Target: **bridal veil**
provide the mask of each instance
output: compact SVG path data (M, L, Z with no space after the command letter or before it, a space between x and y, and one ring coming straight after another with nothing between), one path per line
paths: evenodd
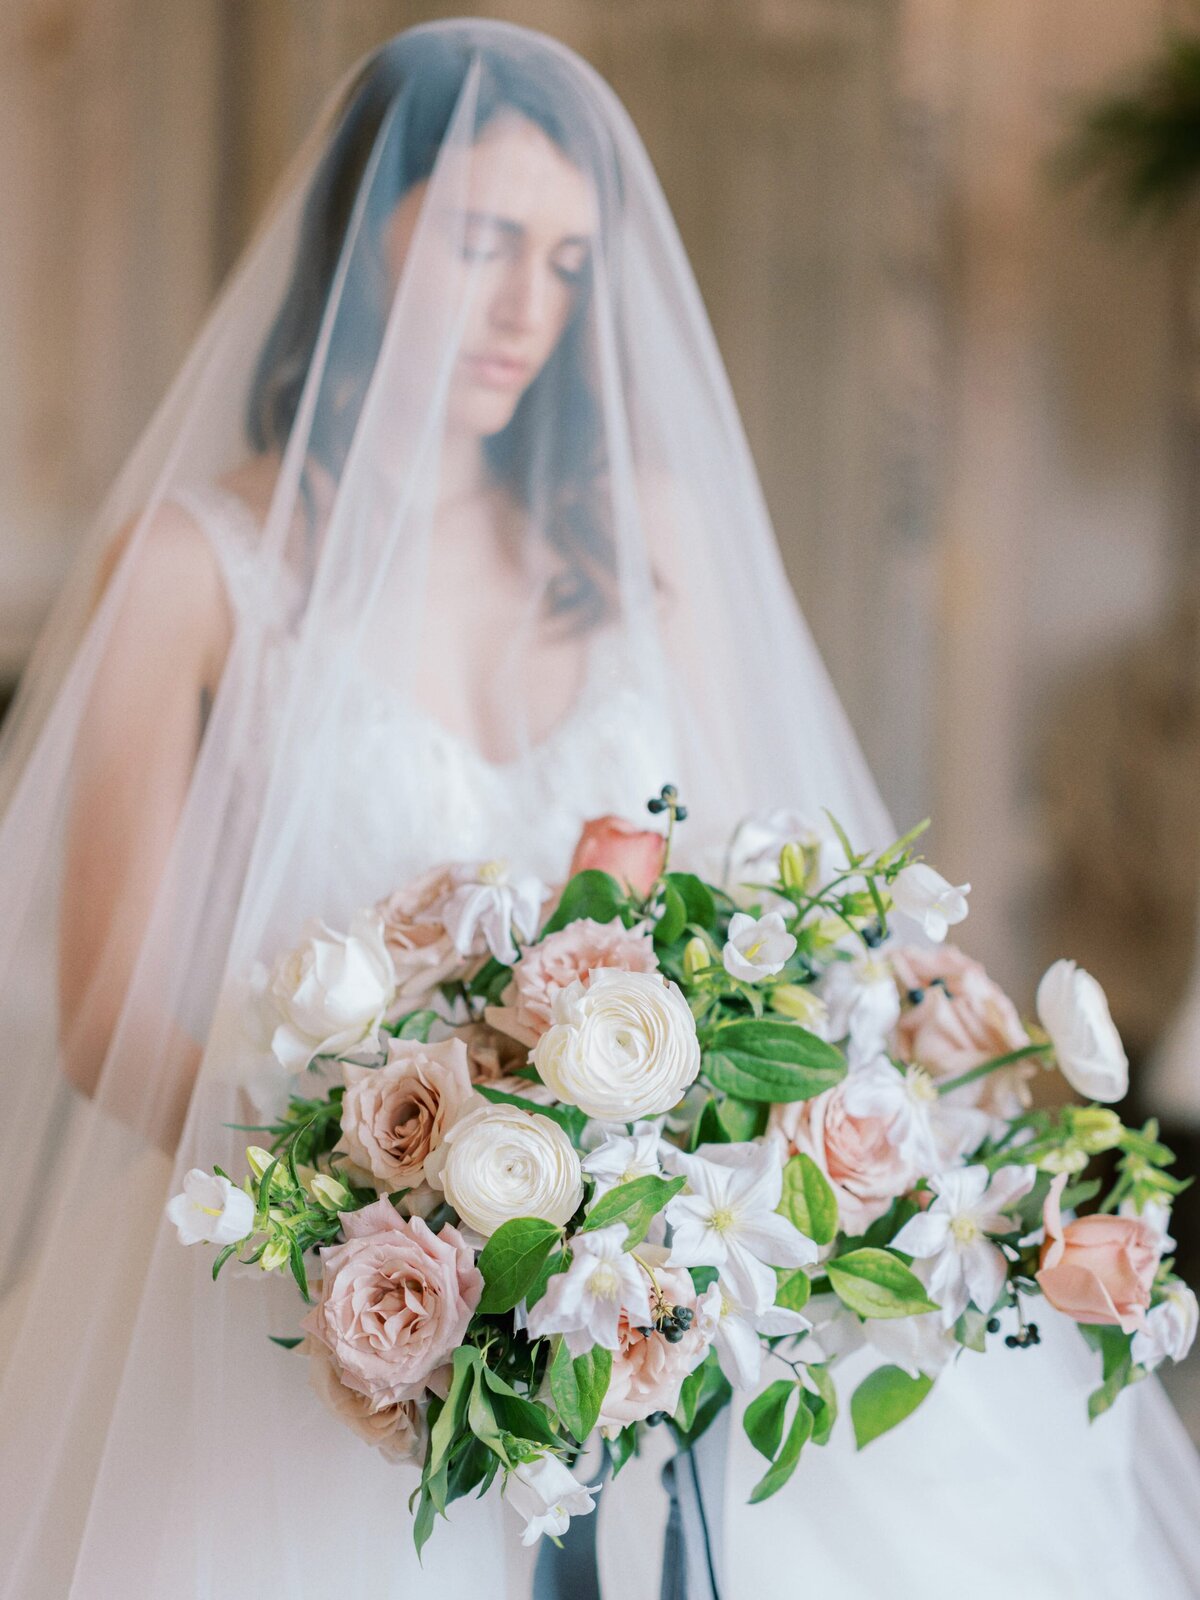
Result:
M671 217L635 131L608 88L568 50L507 25L470 22L419 27L373 53L336 92L90 532L27 673L0 750L0 963L3 1231L0 1247L0 1596L236 1600L249 1595L520 1596L529 1582L502 1502L462 1503L417 1566L406 1507L414 1476L382 1462L316 1404L299 1361L269 1339L294 1330L294 1289L280 1281L273 1295L179 1248L161 1210L173 1177L194 1165L239 1170L241 1149L285 1087L253 1024L249 979L318 914L336 926L401 882L441 801L439 770L402 731L425 724L448 644L447 609L476 602L470 565L438 547L465 409L482 437L514 599L479 620L477 691L449 736L474 749L489 782L516 784L571 707L578 640L604 637L663 729L661 779L681 785L696 846L716 844L743 813L770 806L831 811L864 843L882 842L890 826L789 591L725 375ZM197 551L195 507L216 493L252 528L222 572L240 591L218 680L196 705L193 749L166 749L151 710L213 576ZM480 303L495 292L554 297L562 325L540 365L480 340ZM385 752L363 753L366 697L384 695L397 729ZM271 464L258 504L235 488L246 461ZM551 188L558 232L537 234Z

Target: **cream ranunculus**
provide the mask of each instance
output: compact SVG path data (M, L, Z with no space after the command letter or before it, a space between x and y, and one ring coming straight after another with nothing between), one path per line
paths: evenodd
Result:
M1110 1014L1104 991L1095 978L1069 960L1058 960L1048 969L1037 988L1036 1005L1038 1017L1053 1045L1058 1066L1072 1087L1087 1098L1104 1102L1119 1101L1128 1090L1128 1062L1124 1047Z
M426 1175L439 1187L464 1223L486 1238L507 1221L521 1217L533 1217L564 1225L577 1209L584 1195L580 1159L563 1129L550 1118L512 1106L487 1103L463 1115L446 1134L441 1145L426 1166Z
M563 1100L579 1107L590 1117L603 1121L626 1122L661 1114L675 1107L700 1070L700 1052L694 1018L678 986L658 974L604 970L594 973L588 985L574 983L554 998L554 1023L539 1041L532 1058L544 1082Z
M317 1055L334 1055L373 1040L395 993L394 967L384 939L382 920L376 911L363 911L353 919L349 933L343 935L317 920L306 925L304 941L276 961L267 981L265 997L278 1019L271 1038L271 1049L283 1066L293 1071L303 1070Z

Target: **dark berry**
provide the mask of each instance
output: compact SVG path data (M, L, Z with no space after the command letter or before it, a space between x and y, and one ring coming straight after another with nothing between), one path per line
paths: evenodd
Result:
M1017 1335L1010 1334L1005 1337L1005 1346L1011 1349L1015 1349L1019 1346L1020 1341Z
M1000 1330L1001 1324L999 1318L993 1316L988 1319L986 1326L987 1332L991 1334L997 1334Z
M672 1321L670 1324L665 1324L661 1330L665 1339L672 1344L676 1344L680 1342L684 1336L685 1330Z
M689 1328L694 1320L694 1313L691 1309L684 1307L676 1307L674 1313L674 1319L681 1327L685 1329Z

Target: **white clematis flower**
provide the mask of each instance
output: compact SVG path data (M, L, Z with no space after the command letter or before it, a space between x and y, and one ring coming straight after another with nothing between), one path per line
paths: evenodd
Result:
M356 915L347 934L339 933L318 919L306 924L302 942L277 960L268 974L261 968L254 981L276 1022L269 1045L279 1062L290 1071L304 1070L317 1055L336 1055L373 1042L395 993L395 971L384 940L382 918L369 909Z
M505 1486L505 1496L526 1523L521 1542L527 1546L534 1544L545 1533L556 1539L566 1533L572 1517L586 1515L594 1510L594 1499L600 1485L583 1486L557 1457L547 1454L519 1465L509 1473Z
M624 1248L628 1227L620 1223L590 1232L579 1232L571 1239L572 1261L566 1272L552 1276L542 1297L528 1310L527 1327L531 1339L563 1333L571 1356L577 1357L596 1345L614 1351L620 1347L619 1318L623 1309L635 1326L646 1326L653 1320L645 1272Z
M787 930L782 913L772 911L757 919L743 912L737 912L731 918L722 957L725 970L734 978L753 983L779 972L796 950L797 939Z
M920 925L926 937L935 943L944 942L950 926L963 922L968 913L967 896L970 891L970 884L954 886L926 863L915 863L902 869L891 885L891 894L896 910Z
M743 1303L728 1284L720 1280L714 1286L717 1317L712 1339L722 1371L735 1388L753 1389L757 1387L766 1353L761 1337L785 1336L811 1330L812 1324L801 1314L776 1305L763 1310Z
M1005 1211L1031 1190L1037 1175L1034 1167L1002 1166L990 1180L987 1168L977 1165L942 1174L929 1182L936 1196L929 1209L908 1221L892 1242L892 1247L931 1264L927 1277L931 1297L939 1303L943 1327L952 1327L971 1301L983 1312L989 1312L999 1296L1007 1274L1006 1258L988 1236L1013 1234L1017 1225Z
M455 889L427 911L420 920L442 923L460 955L465 957L489 952L498 961L511 966L520 956L513 935L528 943L535 939L539 928L540 910L551 891L536 876L511 877L507 861L493 860L454 869Z
M832 1041L846 1040L846 1054L851 1066L855 1067L883 1052L888 1038L900 1017L901 1003L895 979L889 965L877 955L868 952L832 962L819 982L818 993L828 1009L827 1037Z
M1038 986L1036 1004L1038 1018L1050 1038L1060 1071L1075 1090L1089 1099L1109 1103L1122 1099L1128 1090L1128 1061L1124 1047L1110 1014L1105 992L1095 978L1069 960L1058 960L1047 971Z
M1165 1360L1179 1362L1187 1356L1195 1339L1200 1312L1194 1292L1184 1283L1172 1283L1165 1288L1163 1300L1148 1312L1143 1327L1134 1333L1131 1350L1134 1363L1152 1371Z
M642 1177L663 1175L659 1157L662 1125L657 1121L644 1121L636 1124L632 1135L612 1134L583 1159L582 1168L595 1182L593 1202L620 1184Z
M234 1186L227 1178L193 1168L183 1178L183 1192L170 1199L165 1208L168 1219L176 1228L180 1242L187 1245L203 1242L223 1246L242 1241L252 1231L255 1214L255 1202L246 1192Z
M666 1158L670 1169L687 1177L689 1189L670 1201L664 1213L673 1231L669 1266L688 1267L706 1265L716 1267L738 1302L764 1312L774 1304L776 1288L775 1266L800 1268L818 1260L818 1246L776 1211L782 1195L783 1165L779 1148L766 1142L703 1146L693 1155L674 1150Z
M589 982L575 981L555 996L552 1008L553 1023L535 1045L531 1058L542 1079L560 1099L581 1108L589 1117L605 1122L621 1122L662 1114L674 1108L700 1072L700 1052L694 1017L680 989L660 974L603 969L593 972Z
M899 1068L881 1054L852 1072L841 1087L844 1108L853 1117L875 1117L884 1121L889 1142L916 1171L942 1170L985 1139L989 1128L988 1115L973 1108L958 1105L939 1095L935 1081L922 1068L912 1066Z

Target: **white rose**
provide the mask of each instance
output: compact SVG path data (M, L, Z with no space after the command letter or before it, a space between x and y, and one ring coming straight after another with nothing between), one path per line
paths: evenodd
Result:
M488 1103L468 1112L451 1127L426 1167L428 1179L441 1189L464 1223L486 1239L509 1219L533 1216L560 1225L565 1224L581 1203L583 1192L580 1158L562 1128L550 1118L511 1106Z
M1038 1018L1050 1038L1060 1070L1075 1090L1095 1101L1114 1102L1122 1098L1128 1090L1128 1060L1119 1035L1113 1023L1103 989L1092 976L1069 960L1058 960L1047 970L1037 989L1036 1006Z
M931 867L923 863L916 863L902 869L891 886L892 899L897 910L920 925L926 937L935 943L943 942L950 926L962 922L968 914L967 896L970 891L970 884L954 886Z
M1195 1339L1200 1312L1195 1293L1181 1282L1167 1286L1162 1302L1148 1311L1144 1326L1134 1334L1131 1353L1134 1363L1152 1371L1165 1360L1179 1362L1187 1356Z
M180 1242L187 1245L203 1242L223 1246L239 1242L248 1236L254 1225L255 1203L246 1192L234 1186L227 1178L193 1168L183 1178L183 1192L173 1197L166 1205L166 1215L177 1231Z
M787 930L782 913L773 910L759 919L738 911L731 918L722 958L725 969L734 978L753 983L779 972L796 950L797 939Z
M553 1004L553 1024L540 1039L531 1056L543 1080L561 1100L579 1106L589 1117L608 1122L627 1122L664 1113L676 1105L700 1071L700 1052L694 1018L678 986L658 974L605 969L593 973L587 986L578 981L558 993Z
M395 992L395 970L384 940L382 918L374 911L363 911L354 918L349 934L340 934L318 920L306 924L304 942L278 959L267 980L266 999L279 1019L271 1038L271 1049L282 1065L293 1072L306 1068L317 1055L336 1055L373 1039Z

